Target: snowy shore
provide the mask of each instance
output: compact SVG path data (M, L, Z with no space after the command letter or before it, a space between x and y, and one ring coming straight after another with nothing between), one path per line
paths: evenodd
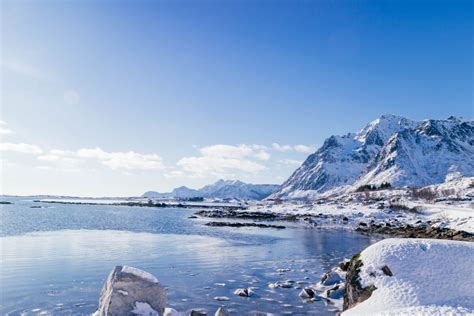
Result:
M453 181L428 187L429 196L415 196L410 189L400 189L378 190L374 192L354 192L331 196L309 201L265 201L253 204L248 209L229 212L217 211L203 211L196 213L202 217L232 218L240 220L267 221L277 220L300 221L317 228L344 228L369 234L374 233L411 238L389 238L376 243L325 274L319 283L303 289L299 296L303 298L321 297L328 300L342 311L342 315L469 315L474 314L474 206L473 202L474 192L473 178L461 178Z
M433 197L415 197L410 189L391 189L368 192L352 192L340 194L328 195L315 200L303 201L265 201L254 204L244 211L253 213L274 214L281 216L295 216L300 218L309 217L315 224L326 227L336 226L356 229L361 225L389 225L389 227L400 227L408 225L414 227L430 227L464 232L474 234L474 177L458 179L424 188L433 193Z
M342 316L361 315L465 315L474 313L474 243L442 240L418 239L386 239L368 247L359 255L360 265L358 275L358 280L363 288L375 287L369 298L342 313Z

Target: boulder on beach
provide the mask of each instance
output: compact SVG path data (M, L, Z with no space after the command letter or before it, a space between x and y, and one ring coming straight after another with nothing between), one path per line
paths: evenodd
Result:
M167 298L166 291L160 284L158 280L151 274L136 268L125 266L116 266L107 279L102 290L98 310L92 315L97 316L130 315L163 316L164 314Z

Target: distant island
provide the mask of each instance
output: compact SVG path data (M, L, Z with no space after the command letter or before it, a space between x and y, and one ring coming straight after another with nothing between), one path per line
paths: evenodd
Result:
M221 179L214 183L203 187L199 189L193 189L183 186L176 188L171 192L167 193L161 193L153 191L145 192L141 197L152 198L190 199L203 198L235 199L250 200L261 200L267 197L279 188L279 185L273 184L251 184L236 180L223 180Z

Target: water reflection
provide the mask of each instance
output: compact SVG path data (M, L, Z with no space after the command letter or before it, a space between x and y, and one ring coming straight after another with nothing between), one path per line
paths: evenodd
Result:
M321 274L345 257L359 251L372 242L368 237L344 231L312 229L299 226L282 230L250 228L235 229L229 228L214 228L203 226L201 221L187 219L193 210L182 210L97 206L59 205L55 208L45 209L30 209L31 202L21 202L9 209L1 208L2 226L0 273L1 314L36 314L40 313L61 314L88 314L95 310L102 285L107 275L115 265L131 265L148 271L156 275L165 286L169 287L169 305L183 312L192 308L203 308L213 313L222 303L213 299L217 296L226 296L231 299L224 304L244 314L257 310L281 314L285 312L303 314L333 315L321 301L306 305L298 296L299 288L269 290L268 284L281 280L291 279L306 284L317 282ZM238 297L232 293L237 287L256 287L256 295L251 298ZM291 270L286 272L276 272L282 268Z

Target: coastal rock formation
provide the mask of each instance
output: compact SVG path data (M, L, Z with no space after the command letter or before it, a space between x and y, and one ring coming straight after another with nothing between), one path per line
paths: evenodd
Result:
M98 309L93 316L98 316L131 315L131 314L149 316L163 316L165 309L167 298L166 290L162 287L157 279L149 273L136 268L125 266L116 266L109 275L102 290Z
M474 311L474 296L472 279L474 256L474 243L462 241L423 239L391 238L376 242L351 259L346 281L346 292L343 316L362 315L471 315Z
M246 222L242 223L238 222L209 222L205 224L206 226L217 227L233 227L237 228L242 227L251 227L266 228L285 229L286 227L282 225L263 224L261 223L250 223Z
M351 308L359 303L364 301L370 297L372 293L376 288L372 285L368 287L363 287L360 282L360 278L359 273L361 268L363 264L360 258L360 254L358 254L353 256L350 262L348 267L344 289L344 296L343 309L345 310Z

